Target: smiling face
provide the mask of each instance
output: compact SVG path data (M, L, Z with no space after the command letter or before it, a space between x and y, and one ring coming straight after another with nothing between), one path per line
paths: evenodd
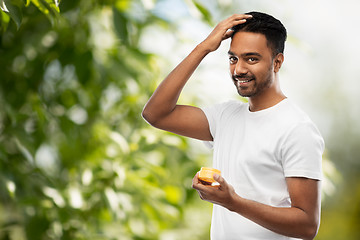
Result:
M275 74L279 69L281 65L273 64L277 57L273 58L271 47L268 46L266 37L262 34L258 33L246 32L241 31L234 34L229 51L230 73L239 94L244 97L257 97L271 91L271 89L276 87L273 83L275 78Z

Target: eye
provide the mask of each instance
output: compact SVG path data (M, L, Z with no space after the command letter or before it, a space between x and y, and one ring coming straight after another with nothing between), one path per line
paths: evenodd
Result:
M254 57L249 57L247 60L248 62L252 64L257 62L260 60L258 58Z
M237 62L237 58L233 56L230 56L229 59L230 64L233 64Z

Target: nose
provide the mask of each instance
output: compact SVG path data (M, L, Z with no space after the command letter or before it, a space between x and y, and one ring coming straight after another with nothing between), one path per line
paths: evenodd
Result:
M242 61L238 61L235 66L235 68L233 74L236 75L244 75L248 73L248 70L245 65Z

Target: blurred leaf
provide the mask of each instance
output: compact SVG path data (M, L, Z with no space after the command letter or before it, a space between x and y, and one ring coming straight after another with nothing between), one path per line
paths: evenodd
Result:
M35 216L28 219L27 220L26 234L28 239L35 239L33 240L40 239L38 240L43 239L46 234L46 230L47 230L50 224L48 220L43 216Z
M129 36L127 28L127 20L123 13L118 10L117 8L113 7L112 10L113 10L114 20L114 24L116 32L116 33L121 40L123 44L129 45Z
M202 4L195 0L193 0L193 2L197 9L199 10L203 17L206 22L211 25L213 24L211 14L207 9L207 8L202 5Z
M53 0L31 0L32 3L49 19L53 26L56 22L57 22L60 16L59 14L60 10Z
M130 6L131 2L132 1L129 1L117 0L115 4L115 7L119 10L123 12L124 11L128 10Z
M5 32L8 26L10 19L9 15L2 11L0 11L0 30L1 32Z
M76 5L77 6L80 2L80 0L74 0L70 1L62 0L61 2L60 0L59 8L60 12L64 13L64 12L74 9Z
M39 8L43 13L47 14L51 14L55 15L58 11L59 13L59 7L56 5L54 0L31 0L31 2Z
M10 12L8 12L12 20L16 23L17 29L19 29L23 18L22 11L21 9L23 5L23 2L20 0L4 0L3 2L8 10Z

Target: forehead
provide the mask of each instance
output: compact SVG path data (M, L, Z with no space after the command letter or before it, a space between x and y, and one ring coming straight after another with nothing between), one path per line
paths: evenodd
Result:
M263 56L271 55L271 50L268 45L267 42L266 36L260 33L244 32L240 31L240 32L235 33L232 39L230 46L230 51L234 53L239 56L246 53L252 53L252 52L261 54Z

